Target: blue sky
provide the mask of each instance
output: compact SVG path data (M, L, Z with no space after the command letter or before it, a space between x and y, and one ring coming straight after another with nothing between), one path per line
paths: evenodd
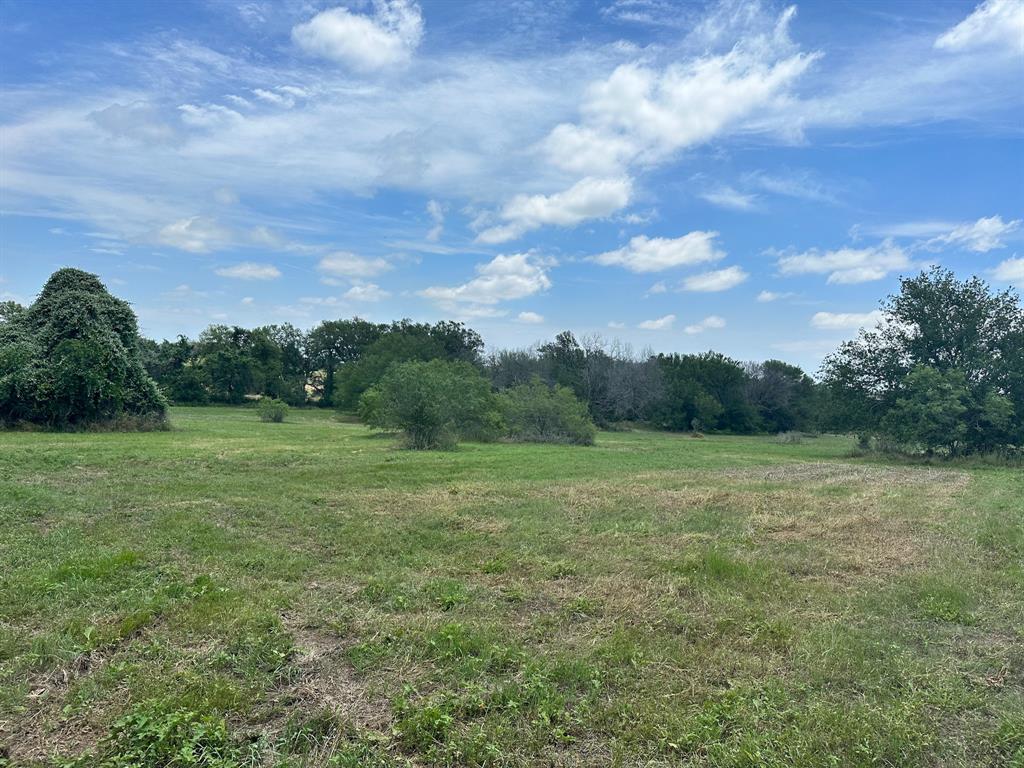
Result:
M1018 0L975 2L672 2L665 0L466 2L308 2L42 3L5 0L0 10L0 295L28 303L52 270L70 265L96 272L138 311L143 332L157 338L196 333L210 323L312 325L323 319L359 315L373 320L458 318L480 330L490 346L525 346L567 328L661 351L719 350L742 360L781 357L814 370L823 355L874 319L878 300L895 289L898 277L935 262L996 284L1024 286L1024 3Z

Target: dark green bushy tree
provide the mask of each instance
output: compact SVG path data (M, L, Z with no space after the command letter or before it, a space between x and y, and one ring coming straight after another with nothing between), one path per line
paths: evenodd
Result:
M167 401L143 366L135 315L127 303L110 295L96 276L76 269L61 269L50 277L36 301L27 309L6 313L0 325L0 421L9 423L25 421L58 428L85 426L131 417L158 424L165 420Z
M387 326L376 340L364 348L361 355L339 371L334 401L339 407L348 409L357 407L362 394L377 383L394 364L409 361L445 360L452 362L463 362L476 366L481 364L482 339L477 332L460 323L446 321L431 325L402 320Z
M1017 295L1010 290L994 293L979 277L960 282L950 271L936 267L915 277L901 279L900 292L882 303L884 321L877 329L862 331L858 339L844 343L823 365L823 379L830 392L835 426L921 450L960 454L1024 445L1024 313Z
M694 428L738 432L754 431L754 414L745 392L746 374L738 363L718 353L708 352L698 355L658 355L658 361L664 378L664 396L653 409L652 420L658 425L671 430L684 430Z
M510 388L498 396L506 431L510 439L527 442L553 442L592 445L597 432L585 404L577 398L569 388L558 385L550 387L535 376L530 382Z
M365 391L360 400L360 415L368 426L380 429L397 429L403 431L408 446L415 449L452 448L461 436L479 437L489 433L496 435L499 423L495 399L489 384L477 368L469 363L435 359L428 361L411 361L393 365L375 386Z

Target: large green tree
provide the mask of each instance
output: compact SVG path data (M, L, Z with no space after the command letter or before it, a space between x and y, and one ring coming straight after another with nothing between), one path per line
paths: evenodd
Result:
M877 436L928 451L939 449L952 453L966 453L1024 444L1024 310L1015 291L994 292L980 277L961 281L949 270L935 267L916 276L901 279L900 291L882 302L883 320L876 329L862 330L857 339L845 343L823 364L823 379L830 392L836 426L856 431L864 437Z
M310 371L318 373L313 377L314 385L319 391L321 405L330 406L335 405L336 393L336 375L339 368L354 362L360 358L368 347L379 339L384 330L383 326L356 317L346 320L323 321L308 334L306 347Z
M150 423L162 423L166 414L166 400L142 364L136 317L128 303L109 294L97 276L68 267L52 274L34 303L26 309L6 308L0 323L0 423L31 422L58 428L72 428L117 420L127 416L143 418Z

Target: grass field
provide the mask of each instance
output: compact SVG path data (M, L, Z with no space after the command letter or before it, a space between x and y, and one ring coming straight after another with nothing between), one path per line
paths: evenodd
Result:
M785 445L768 438L602 432L595 448L469 443L447 453L412 453L324 412L294 410L285 424L261 424L251 409L181 409L172 411L173 432L137 434L0 433L0 739L13 765L49 765L94 749L79 765L127 765L129 751L180 735L210 761L190 764L185 746L174 766L476 766L1024 766L1024 471L1019 467L919 466L850 458L852 440L828 436Z

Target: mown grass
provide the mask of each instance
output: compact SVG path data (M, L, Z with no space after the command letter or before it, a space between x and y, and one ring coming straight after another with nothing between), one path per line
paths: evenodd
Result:
M782 445L771 438L691 437L643 432L601 434L594 448L470 443L447 453L412 453L319 411L293 411L284 424L260 423L252 409L174 409L172 432L91 434L8 433L0 435L0 739L13 765L127 766L134 749L158 766L158 740L184 765L235 766L891 766L1024 765L1024 477L1019 467L920 467L850 457L852 441L829 437Z

